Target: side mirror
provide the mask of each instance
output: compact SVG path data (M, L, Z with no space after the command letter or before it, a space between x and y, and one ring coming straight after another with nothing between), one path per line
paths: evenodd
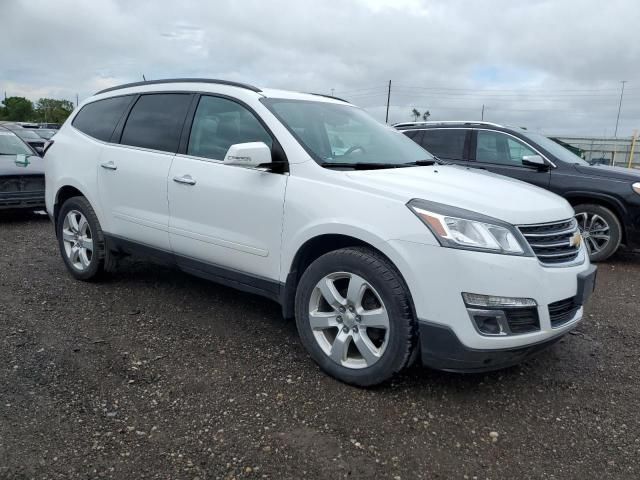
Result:
M522 161L523 165L528 166L535 167L539 169L543 169L547 167L547 164L542 156L538 155L526 155L522 157Z
M252 168L261 166L265 166L272 163L271 149L263 142L250 142L231 145L224 159L223 163L227 165L233 165Z

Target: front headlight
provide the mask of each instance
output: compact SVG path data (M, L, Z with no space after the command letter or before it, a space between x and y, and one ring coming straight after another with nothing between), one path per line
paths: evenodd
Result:
M636 193L640 194L640 182L639 182L632 184L632 188Z
M416 215L432 232L436 237L441 245L446 247L515 255L521 255L532 256L531 251L526 241L515 227L505 222L470 211L423 200L415 199L406 204Z

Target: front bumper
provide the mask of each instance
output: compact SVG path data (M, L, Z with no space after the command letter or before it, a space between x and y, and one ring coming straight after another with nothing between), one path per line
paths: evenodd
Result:
M412 295L417 317L421 322L421 342L423 346L423 360L430 365L451 370L475 370L484 365L485 360L468 362L468 355L460 355L461 366L457 366L456 356L445 352L471 352L471 359L485 355L495 359L488 362L493 365L490 369L514 363L554 342L575 327L582 320L584 302L593 288L592 282L585 286L578 277L586 277L592 280L594 267L586 260L583 264L566 267L545 267L534 257L520 257L451 249L402 240L391 240L390 244L400 257L393 260L399 267ZM532 298L536 301L540 329L526 333L500 336L483 335L475 328L462 298L462 292L509 297ZM568 317L558 323L548 309L565 300L575 300L576 307ZM452 362L449 366L434 361L435 357Z
M419 326L421 360L423 365L434 369L462 373L485 372L509 367L520 363L526 359L536 355L555 343L563 337L565 332L540 342L520 347L495 350L478 350L469 348L462 344L453 331L447 326L420 321ZM574 321L573 326L577 325Z

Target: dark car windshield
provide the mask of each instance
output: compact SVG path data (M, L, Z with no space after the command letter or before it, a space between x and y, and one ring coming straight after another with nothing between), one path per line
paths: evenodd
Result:
M569 150L545 136L540 134L524 131L526 132L521 132L524 136L531 140L563 162L588 166L590 164Z
M425 161L434 160L433 156L398 131L380 123L361 109L350 105L332 103L285 99L262 99L263 103L270 109L297 139L312 157L321 165L336 167L353 165L391 168L395 166L409 165Z
M0 155L14 155L19 154L32 155L33 153L26 144L15 135L8 131L4 131L0 130Z

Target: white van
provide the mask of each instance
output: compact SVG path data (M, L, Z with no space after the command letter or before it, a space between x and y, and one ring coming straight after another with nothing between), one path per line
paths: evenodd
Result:
M95 280L122 255L139 253L163 259L184 271L279 301L285 317L295 317L302 344L325 372L347 383L363 386L381 383L418 358L429 367L461 372L489 370L511 365L557 341L582 319L584 304L594 287L595 269L589 262L569 203L547 191L496 175L439 164L430 154L402 134L374 120L361 109L334 97L264 89L232 82L203 79L176 79L129 84L104 90L85 101L64 124L46 153L46 206L55 226L62 257L71 274L79 280Z

